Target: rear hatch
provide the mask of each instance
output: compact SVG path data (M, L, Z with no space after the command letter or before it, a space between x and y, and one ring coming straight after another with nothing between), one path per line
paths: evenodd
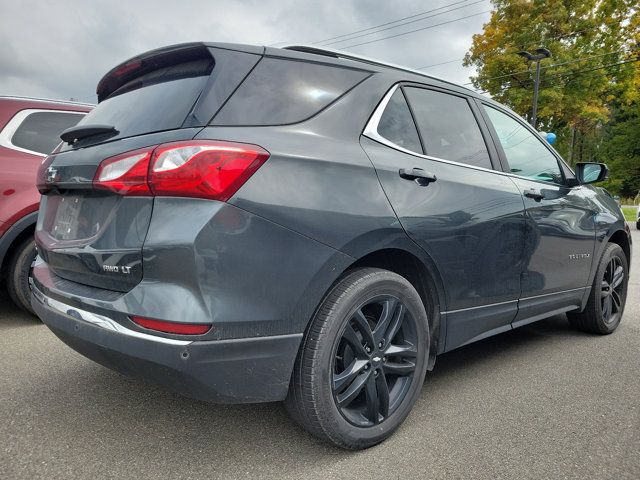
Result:
M154 200L152 194L143 192L133 196L122 195L109 188L101 188L93 182L100 165L109 159L122 157L125 152L151 151L154 145L190 140L207 124L228 97L260 59L260 50L237 50L229 46L218 48L201 44L188 44L153 51L130 60L110 71L100 82L97 89L99 105L63 137L69 142L63 144L42 163L37 185L43 195L36 230L36 242L41 256L58 276L79 283L117 291L128 291L142 280L142 249L151 218Z

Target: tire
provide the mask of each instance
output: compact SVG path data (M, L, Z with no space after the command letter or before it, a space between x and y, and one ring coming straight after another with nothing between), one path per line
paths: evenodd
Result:
M24 310L33 314L34 313L31 306L31 288L29 282L33 262L36 257L36 250L33 237L29 236L18 245L10 257L7 267L7 277L6 275L7 290L11 298L16 305Z
M639 219L636 223L636 229L640 230L640 221Z
M340 447L353 450L368 448L381 442L390 436L406 418L418 397L424 380L429 350L429 329L427 315L419 294L405 278L383 269L362 268L347 273L331 290L320 305L307 330L295 363L288 395L285 404L292 418L310 433L321 439Z
M577 329L590 333L599 334L611 334L618 326L623 315L626 300L628 283L628 265L626 256L619 245L610 243L605 249L599 263L586 307L582 312L571 312L567 314L570 324Z

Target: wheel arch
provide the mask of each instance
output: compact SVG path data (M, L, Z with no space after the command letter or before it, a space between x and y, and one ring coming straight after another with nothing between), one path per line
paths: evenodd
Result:
M429 321L431 341L427 366L429 370L433 368L437 354L444 350L446 329L441 324L440 310L444 310L445 295L442 280L434 263L426 253L412 249L413 251L401 248L393 247L375 250L362 255L340 274L339 279L353 269L367 267L379 268L394 272L406 279L412 284L420 296L428 316Z
M608 238L608 243L614 243L620 246L625 254L629 268L631 263L631 244L628 236L625 230L617 230Z

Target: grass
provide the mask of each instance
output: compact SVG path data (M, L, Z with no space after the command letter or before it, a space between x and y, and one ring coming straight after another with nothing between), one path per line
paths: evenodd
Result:
M626 220L629 221L636 221L637 207L622 207L622 210Z

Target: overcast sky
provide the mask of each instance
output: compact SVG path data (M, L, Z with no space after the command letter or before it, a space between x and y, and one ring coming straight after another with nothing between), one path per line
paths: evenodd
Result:
M95 86L104 73L124 60L148 50L172 44L193 41L213 41L269 45L283 42L312 43L449 5L443 9L409 20L419 20L407 25L335 44L330 48L340 48L453 20L491 9L489 0L460 2L456 0L315 0L183 0L179 1L149 0L62 0L52 1L0 0L0 95L22 95L96 102ZM462 58L470 46L472 35L481 31L490 14L484 13L462 20L377 42L345 49L351 52L415 68ZM459 83L466 83L473 70L463 68L460 61L424 70L426 72Z

